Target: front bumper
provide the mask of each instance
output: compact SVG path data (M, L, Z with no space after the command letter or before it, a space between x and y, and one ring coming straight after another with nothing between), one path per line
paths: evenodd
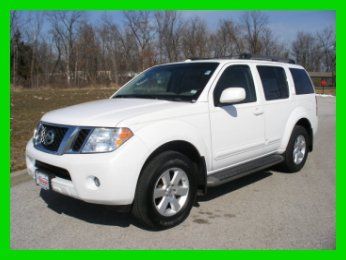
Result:
M26 146L26 162L28 173L34 178L35 172L37 168L36 161L38 161L67 170L72 180L59 177L53 177L51 181L51 188L56 192L88 202L93 203L111 205L127 205L132 204L134 198L138 177L142 167L146 159L147 149L142 141L138 138L134 136L116 151L108 153L80 154L72 154L56 155L43 152L36 149L31 139ZM98 178L100 182L100 187L95 186L93 180L94 176Z

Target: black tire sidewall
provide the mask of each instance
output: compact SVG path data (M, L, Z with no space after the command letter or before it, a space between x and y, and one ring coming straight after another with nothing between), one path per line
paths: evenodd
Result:
M196 173L194 165L188 158L181 154L176 152L167 152L160 155L151 162L145 168L139 182L142 191L147 191L143 194L142 202L147 216L155 227L172 227L182 222L189 214L194 202L196 195ZM189 181L189 193L184 207L175 215L167 217L160 214L154 205L153 196L155 185L157 181L163 172L170 168L180 168L185 171Z
M295 126L292 133L285 155L285 163L286 169L290 172L296 172L303 168L307 159L308 153L308 149L310 140L307 132L304 127L299 126ZM301 163L299 164L294 163L293 152L294 148L294 144L298 136L299 136L301 135L305 138L306 146L306 151L303 159Z

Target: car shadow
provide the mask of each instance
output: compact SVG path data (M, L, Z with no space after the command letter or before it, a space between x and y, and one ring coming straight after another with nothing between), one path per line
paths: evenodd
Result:
M126 227L130 226L131 224L135 224L135 221L129 213L125 212L119 212L119 208L110 206L89 203L66 196L53 191L48 191L41 189L40 195L47 205L47 207L59 214L64 214L87 222L96 224L113 226Z
M221 108L227 112L231 117L238 117L238 112L235 106L233 105L229 105L227 106L222 106Z
M203 202L212 200L216 198L232 192L241 188L252 184L259 181L272 175L272 174L274 174L267 170L268 171L262 171L256 172L251 174L232 181L213 188L208 188L208 191L206 195L202 196L200 196L197 200L197 202Z
M104 225L124 227L124 228L133 225L139 228L149 231L158 231L160 230L146 227L137 222L131 215L128 209L125 208L125 212L119 212L119 210L124 210L124 208L120 208L115 206L111 206L94 204L89 203L60 194L53 191L48 191L41 189L40 195L47 205L47 207L59 214L64 214L81 220L90 223ZM233 181L214 188L209 188L206 195L198 197L194 206L198 207L199 206L198 202L203 202L212 200L216 198L232 192L243 187L254 183L272 175L272 173L268 171L260 171Z

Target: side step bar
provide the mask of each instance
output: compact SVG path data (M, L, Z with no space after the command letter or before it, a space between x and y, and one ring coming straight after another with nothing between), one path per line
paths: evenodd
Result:
M277 164L283 161L284 157L281 155L268 155L270 156L263 157L250 162L249 162L220 171L212 174L207 177L207 187L214 187L233 180L264 169Z

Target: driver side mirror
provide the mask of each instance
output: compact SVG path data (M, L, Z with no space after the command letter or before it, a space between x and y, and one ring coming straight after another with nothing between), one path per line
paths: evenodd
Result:
M238 87L233 87L231 88L227 88L222 91L219 102L223 104L228 104L241 102L241 101L245 100L246 96L246 93L244 88Z

